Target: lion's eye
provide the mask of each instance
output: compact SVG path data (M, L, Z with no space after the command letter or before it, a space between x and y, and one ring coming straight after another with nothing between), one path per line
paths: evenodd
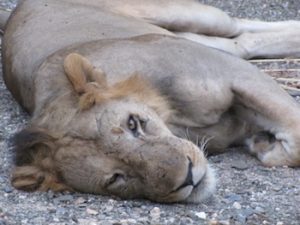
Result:
M106 185L108 186L113 184L119 181L124 179L124 175L120 173L115 173L107 180Z
M140 135L144 133L147 121L142 119L137 115L130 115L128 119L127 125L129 130L131 130L131 131L135 137L139 137Z

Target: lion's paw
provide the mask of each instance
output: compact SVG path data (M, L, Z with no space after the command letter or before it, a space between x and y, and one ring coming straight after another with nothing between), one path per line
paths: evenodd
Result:
M291 156L290 151L290 147L287 142L280 140L276 139L276 137L272 134L268 132L264 131L263 131L254 135L250 138L246 140L246 145L248 146L250 153L256 155L257 158L266 166L281 166L285 165L290 166L297 166L299 162L295 162L295 161Z

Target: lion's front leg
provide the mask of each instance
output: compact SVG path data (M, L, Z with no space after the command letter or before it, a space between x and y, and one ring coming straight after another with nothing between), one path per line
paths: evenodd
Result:
M288 152L292 151L290 150L291 146L289 146L289 144L285 139L281 140L277 138L272 134L268 132L263 131L253 135L253 136L246 140L246 144L248 147L250 152L255 155L258 159L268 166L285 165L295 166L299 166L299 161L293 159L292 155Z
M264 165L271 166L287 165L290 166L300 166L300 107L298 103L287 94L272 80L265 76L257 77L258 76L252 77L240 77L234 82L233 89L239 109L240 116L251 124L260 128L262 132L256 133L246 141L251 153L255 154L260 159Z

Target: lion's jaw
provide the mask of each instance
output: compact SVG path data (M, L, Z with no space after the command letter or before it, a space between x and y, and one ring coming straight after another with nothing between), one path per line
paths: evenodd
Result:
M174 136L157 113L146 105L127 99L111 101L87 111L74 120L77 124L70 127L69 135L73 137L62 146L55 156L66 184L77 190L92 193L118 196L122 198L145 198L159 202L199 202L208 197L212 194L215 186L214 177L202 151L191 142ZM147 122L137 135L129 127L129 120L133 117ZM80 139L75 138L79 135Z

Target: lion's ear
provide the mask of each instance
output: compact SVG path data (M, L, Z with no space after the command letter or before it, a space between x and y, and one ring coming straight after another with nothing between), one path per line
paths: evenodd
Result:
M64 68L66 75L70 81L74 88L77 93L81 95L82 94L86 93L87 85L90 83L95 83L101 87L107 87L106 75L105 74L102 70L94 68L94 66L84 57L83 56L76 53L71 53L65 58L64 63Z
M16 167L14 168L11 180L12 184L15 188L20 189L26 191L33 191L38 190L45 191L51 189L55 191L59 191L68 189L68 187L64 185L58 171L56 170L55 165L53 161L53 156L56 150L55 142L55 138L50 135L44 130L33 128L26 128L16 135L14 139L15 147L15 161Z
M79 107L84 110L88 109L96 103L102 101L104 97L101 93L108 89L107 85L106 76L104 72L99 69L95 69L91 63L87 59L80 55L76 53L71 53L65 58L64 63L64 67L65 73L72 85L74 89L79 95Z

